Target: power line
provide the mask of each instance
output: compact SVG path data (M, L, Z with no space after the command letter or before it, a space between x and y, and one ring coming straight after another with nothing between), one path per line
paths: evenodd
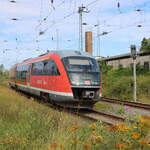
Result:
M50 11L48 15L42 19L38 25L35 27L37 28L44 22L48 19L48 17L54 12L54 8L52 11ZM64 4L65 1L62 1L61 3L56 6L59 7L63 4Z
M43 34L47 31L48 31L50 27L53 27L55 25L62 22L62 21L70 17L70 16L72 16L72 14L69 14L65 16L63 18L56 20L55 22L52 22L52 24L47 28L44 31ZM99 0L95 0L86 5L86 6L92 6L93 4L96 4L96 2L98 2ZM125 27L120 27L120 29L126 28L124 28L129 26L125 26ZM46 19L44 18L43 21L46 21L48 17ZM42 33L42 30L41 33ZM53 11L52 11L53 12ZM77 12L76 12L77 13ZM45 19L45 20L44 19ZM110 20L109 21L110 21Z
M105 23L112 20L113 19L117 17L126 13L127 13L127 11L123 12L124 11L120 11L122 12L117 15L111 17L106 20L102 21ZM140 9L142 7L140 6L136 8L137 9L133 8L135 9L130 12L134 11L133 12L135 11L138 12L142 12L144 10ZM145 3L141 5L144 5L145 8L146 4L150 3L150 1L147 1L149 2L145 2ZM121 3L118 4L121 5ZM138 5L137 4L137 6L138 6ZM120 6L119 5L119 7L120 7Z
M58 20L53 22L50 26L45 29L46 30L41 31L42 33L42 35L46 33L49 29L50 28L57 24L58 24L70 17L73 16L73 15L79 13L77 11L75 12L73 12L69 14Z
M131 27L139 27L140 28L145 26L139 25L141 23L149 22L150 20L149 18L148 20L143 22L144 21L141 21L131 24L124 26L121 27L117 29L110 32L111 34L111 32L115 32L119 30L125 29Z
M91 2L86 5L86 7L87 7L94 4L95 3L99 1L100 0L95 0Z

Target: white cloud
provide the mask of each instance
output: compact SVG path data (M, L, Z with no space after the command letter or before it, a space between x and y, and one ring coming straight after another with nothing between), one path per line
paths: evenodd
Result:
M42 49L50 48L48 49L56 49L56 30L59 29L59 42L62 49L71 48L78 48L79 22L79 17L78 12L69 17L66 17L73 12L77 12L78 8L82 4L87 5L94 1L90 0L84 1L86 0L77 1L79 0L54 0L55 11L52 7L49 0L38 0L34 1L28 0L17 0L17 3L11 3L6 0L0 0L0 7L1 5L0 14L0 33L1 31L0 40L8 40L7 46L13 48L15 53L16 43L15 38L17 38L22 42L19 42L19 48L22 49L19 58L20 60L24 58L29 56L29 53L34 56L39 53L34 50L38 48L38 44L34 41L39 40L39 47ZM93 31L95 44L96 46L96 36L97 32L93 25L97 23L98 19L100 22L100 32L107 31L111 31L113 32L105 36L101 37L102 41L107 42L107 38L109 41L109 47L105 44L101 44L102 51L103 51L102 55L106 55L109 53L105 53L105 49L110 49L110 44L117 49L121 48L118 45L114 46L114 43L118 42L123 47L127 47L131 43L139 43L144 36L147 37L149 36L149 30L146 24L145 19L150 20L150 11L137 12L133 10L140 8L143 10L147 8L148 4L148 0L137 0L139 1L132 0L96 0L98 1L88 6L89 10L92 10L88 13L83 13L83 22L90 24L83 27L83 31L89 30ZM5 53L5 58L12 56L10 61L8 61L7 66L10 66L10 62L15 61L17 55L10 52ZM43 19L48 15L50 16L41 24L41 26L37 27L39 24L39 20ZM39 31L43 31L48 29L43 36L38 36ZM120 2L120 9L122 13L120 14L117 8L118 1ZM12 21L11 18L17 18L21 20L16 21ZM144 26L140 28L137 28L138 23ZM24 51L29 48L34 51ZM1 44L4 49L6 46L6 44ZM2 61L3 54L1 54L0 58ZM133 25L132 27L128 27L128 25ZM53 36L54 40L51 40ZM24 53L24 56L20 56ZM53 23L55 20L56 24ZM116 50L116 55L118 52Z

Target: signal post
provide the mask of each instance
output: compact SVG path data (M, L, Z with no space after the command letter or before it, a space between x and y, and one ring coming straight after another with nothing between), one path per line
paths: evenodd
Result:
M136 46L135 45L131 45L130 49L131 47L131 56L133 59L133 77L134 85L133 96L135 103L137 99L137 89L136 76L136 59L137 55L136 50Z

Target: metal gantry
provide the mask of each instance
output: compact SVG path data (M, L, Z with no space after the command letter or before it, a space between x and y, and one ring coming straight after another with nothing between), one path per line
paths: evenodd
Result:
M89 13L89 9L88 11L87 7L83 6L83 3L81 7L80 6L78 10L79 16L79 48L82 52L83 50L83 29L82 31L83 20L82 22L83 13Z

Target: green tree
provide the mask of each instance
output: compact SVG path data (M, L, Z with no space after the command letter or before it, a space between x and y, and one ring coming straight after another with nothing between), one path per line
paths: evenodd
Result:
M2 75L4 71L4 65L2 63L0 66L0 75Z
M142 52L146 51L150 51L150 39L143 38L142 43L141 41L141 46L140 51L144 51Z
M112 69L112 67L107 65L106 62L107 61L102 60L99 62L100 68L100 69L102 72L103 73L107 73L108 71Z

